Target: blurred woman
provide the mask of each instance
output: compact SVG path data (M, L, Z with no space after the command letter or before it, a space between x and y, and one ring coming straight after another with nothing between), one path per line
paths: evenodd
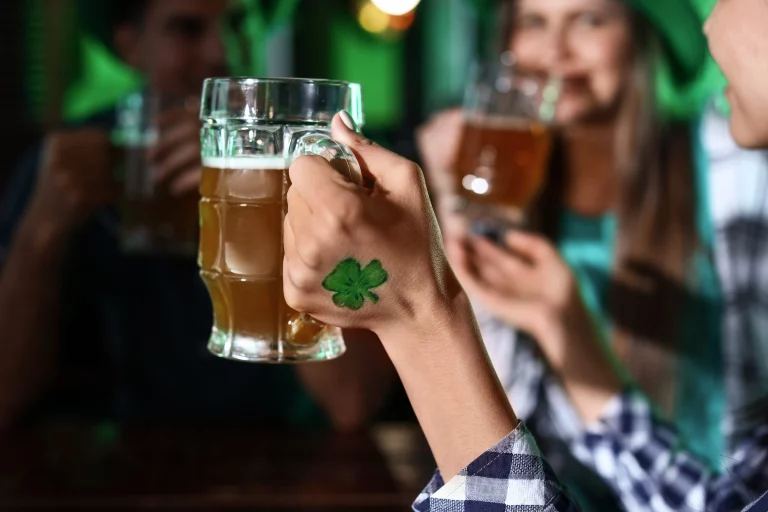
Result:
M454 217L438 204L450 257L464 287L473 296L485 343L498 374L519 416L531 426L543 450L565 481L592 498L601 492L568 454L567 446L592 418L563 406L574 393L588 394L602 385L593 369L598 359L617 359L621 366L677 425L695 450L716 465L723 448L722 422L725 402L721 360L721 298L714 265L710 257L713 236L708 208L705 160L694 143L697 124L672 122L658 106L657 73L663 61L669 64L679 85L693 79L706 59L699 21L686 2L598 0L513 0L507 41L519 67L538 74L563 78L563 89L555 117L557 139L546 186L529 215L542 238L513 234L507 238L508 251L452 228ZM453 156L445 148L459 145L462 117L459 111L437 115L419 134L424 166L437 190L444 193ZM555 344L554 339L591 339L592 321L606 347ZM556 371L567 366L582 377L564 388L544 364ZM584 502L585 508L605 509L599 499Z

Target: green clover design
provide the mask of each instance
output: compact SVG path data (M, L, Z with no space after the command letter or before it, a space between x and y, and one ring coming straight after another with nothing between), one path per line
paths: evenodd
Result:
M363 269L359 261L352 258L348 258L337 265L333 271L324 280L322 284L323 288L334 293L332 300L336 306L356 311L364 306L366 296L375 305L379 300L379 296L371 291L385 283L388 279L388 274L379 260L373 260Z

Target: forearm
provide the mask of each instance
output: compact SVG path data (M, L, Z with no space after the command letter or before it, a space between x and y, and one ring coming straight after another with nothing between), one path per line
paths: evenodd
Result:
M376 336L369 331L345 330L344 335L347 351L343 357L321 364L297 365L296 371L309 392L325 410L337 428L343 430L353 430L361 427L377 414L396 377L393 367Z
M621 378L610 357L598 339L600 335L586 307L579 300L571 311L565 312L565 322L550 322L549 329L543 329L549 338L548 342L542 344L546 357L552 368L559 377L565 390L584 423L589 424L599 419L607 404L622 391L623 385Z
M519 423L488 359L468 300L463 292L456 295L449 309L438 302L429 314L415 320L413 329L403 325L378 334L397 370L441 471L447 480L511 432Z
M0 275L0 330L2 337L0 344L0 426L9 424L19 410L40 391L51 371L54 359L56 328L59 322L60 290L67 241L60 231L47 223L38 221L33 215L28 215L21 223L9 250Z

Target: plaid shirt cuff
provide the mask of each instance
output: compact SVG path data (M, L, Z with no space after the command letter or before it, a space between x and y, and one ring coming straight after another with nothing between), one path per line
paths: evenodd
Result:
M581 461L595 469L619 494L621 500L629 511L671 511L689 509L696 510L706 499L706 483L710 474L709 468L687 453L678 450L678 438L672 426L656 418L650 402L638 392L630 390L612 400L606 408L601 420L587 430L574 446L574 453Z
M524 510L532 512L574 512L578 509L569 499L538 449L532 435L521 422L518 427L495 446L483 454L448 482L444 484L442 477L438 470L433 479L419 496L413 507L417 512L436 511L464 512L479 511L498 511L502 512Z
M673 427L668 423L656 418L648 400L638 392L628 391L612 400L607 407L601 420L586 431L582 438L574 444L574 454L584 463L594 468L618 493L626 509L631 512L637 511L670 512L682 510L704 510L716 512L731 512L739 510L756 499L768 486L768 428L759 429L730 457L724 457L724 466L719 474L685 450Z

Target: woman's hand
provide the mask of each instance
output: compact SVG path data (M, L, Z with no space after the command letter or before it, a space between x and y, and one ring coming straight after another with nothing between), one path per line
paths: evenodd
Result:
M485 239L474 237L463 240L452 240L448 247L449 257L456 273L467 292L498 318L530 334L537 343L552 369L557 373L585 423L591 422L599 418L607 401L621 390L621 380L599 338L600 334L580 297L576 278L551 243L536 235L515 231L505 237L507 248L501 248Z
M460 281L470 296L474 297L496 317L530 334L540 342L544 351L553 364L557 361L561 340L568 314L577 308L580 300L574 275L553 246L542 237L518 231L511 231L505 236L506 248L500 247L487 239L473 236L461 239L450 239L448 247L450 260Z
M322 157L301 157L289 168L292 185L288 193L288 213L285 220L284 292L288 304L295 309L306 312L326 323L347 328L364 328L382 335L382 331L409 325L416 331L427 329L422 320L450 307L453 300L463 294L448 264L436 220L427 195L423 177L417 165L375 144L347 127L340 115L333 120L333 135L336 140L349 146L357 156L365 172L375 180L374 190L368 191L346 180Z
M291 186L288 196L288 213L285 223L284 293L288 305L330 324L350 328L365 328L376 333L394 364L443 473L449 478L509 433L518 422L490 364L478 332L470 304L448 264L437 225L419 166L378 146L351 130L351 119L343 114L333 120L333 138L349 146L359 159L364 171L376 180L372 193L346 181L321 157L301 157L290 168Z

